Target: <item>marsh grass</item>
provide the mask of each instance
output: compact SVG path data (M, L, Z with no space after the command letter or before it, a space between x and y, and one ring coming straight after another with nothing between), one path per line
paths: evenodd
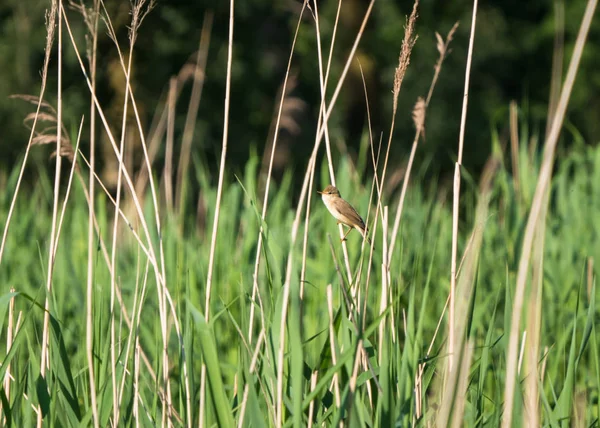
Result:
M102 1L66 10L60 0L50 12L48 62L56 17L63 47L76 53L90 97L89 155L79 149L83 130L69 136L63 123L80 123L81 118L67 118L44 101L44 72L40 97L27 98L37 106L23 163L11 172L0 205L4 233L0 255L0 279L5 291L0 297L0 323L5 344L2 355L0 399L3 425L114 426L494 426L518 423L553 426L598 424L599 415L600 362L595 321L598 316L594 260L599 259L600 149L576 144L551 175L556 139L576 69L571 67L547 137L529 133L528 116L513 103L505 122L511 129L510 153L503 152L495 129L491 136L492 154L478 184L462 169L452 209L436 180L425 181L423 168L413 168L420 140L425 137L427 110L457 27L437 39L439 55L428 96L418 99L413 112L415 135L399 195L390 195L387 186L396 166L387 164L398 138L392 134L402 79L416 41L418 0L409 16L393 87L391 131L377 142L371 127L362 142L357 162L336 153L329 137L328 123L374 4L370 3L338 81L331 80L330 66L335 50L336 20L327 58L322 52L318 5L305 3L302 13L309 13L317 35L321 100L313 151L306 163L299 200L291 200L295 177L289 171L279 183L270 178L281 125L289 122L290 66L286 72L264 159L252 154L240 176L233 176L226 167L228 123L225 119L218 182L194 146L192 131L201 97L212 16L205 19L198 53L169 84L168 95L149 132L145 134L129 79L136 37L154 2L134 1L127 54L123 54ZM118 52L125 81L123 117L111 125L95 93L96 36L107 28ZM333 182L366 217L374 239L370 247L355 234L340 244L333 221L313 190ZM57 144L54 176L41 167L35 185L23 191L20 184L32 145ZM96 118L113 150L118 167L116 196L95 170ZM173 126L177 98L189 78L193 89L181 142ZM131 119L140 136L144 163L135 167L125 159ZM84 19L90 43L82 50L70 30L73 19ZM235 3L231 2L228 71L234 65ZM191 180L200 186L198 210L188 203ZM531 140L548 138L544 153L531 149ZM43 121L54 123L53 134L35 129ZM63 186L60 163L69 169L68 186ZM175 163L173 145L182 144L181 158ZM370 123L369 88L365 86L366 113ZM157 164L156 155L165 152L166 164ZM582 32L595 5L591 0ZM584 34L573 57L583 49ZM368 162L376 174L366 176ZM70 151L58 149L69 142Z

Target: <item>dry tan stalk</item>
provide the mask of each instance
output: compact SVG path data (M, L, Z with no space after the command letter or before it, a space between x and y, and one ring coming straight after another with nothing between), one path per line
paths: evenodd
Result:
M333 298L332 285L328 284L326 291L327 301L327 306L329 318L329 337L331 352L332 364L335 366L337 363L337 350L335 338L334 320L333 307ZM338 373L336 372L333 377L332 382L334 390L335 401L338 409L341 404L340 391L339 384Z
M460 169L462 165L462 160L464 145L464 138L466 126L466 118L468 102L468 96L473 49L478 5L478 0L474 0L472 18L471 28L465 75L464 91L458 147L458 158L455 164L455 168L453 190L453 206L452 239L451 271L450 286L449 321L449 342L450 346L449 351L448 365L451 372L453 365L453 358L455 340L454 336L455 332L455 306L456 278L457 274L456 265L458 242L459 201L460 197L461 174Z
M197 116L205 80L204 79L212 29L213 16L213 12L206 12L204 17L198 51L195 64L190 72L194 76L191 95L188 107L185 124L182 137L181 150L177 171L176 194L175 202L178 213L183 209L182 205L183 191L186 186L184 182L187 178L187 174L191 157L191 152Z
M555 25L553 54L552 61L551 78L549 99L547 115L545 135L549 136L552 123L552 119L555 114L559 99L563 74L564 52L565 18L564 2L560 1L554 1L554 21Z
M165 202L168 213L172 213L174 208L173 195L173 184L172 180L173 160L174 133L175 129L176 96L176 81L175 77L170 79L168 98L167 130L165 154L165 161L163 171L163 179Z
M57 125L56 132L56 140L57 150L54 186L53 206L48 257L46 286L47 292L44 307L44 316L42 338L42 347L40 359L40 375L45 379L46 369L50 366L49 353L49 337L50 305L54 265L54 249L58 240L59 236L56 232L57 224L57 218L60 189L60 180L62 159L60 155L60 144L62 140L62 127ZM62 10L62 1L59 0L56 12L59 16L58 27L58 62L57 113L57 123L61 124L62 116L62 20L59 18ZM97 428L97 409L95 401L95 388L94 380L90 378L92 393L92 407L95 427ZM41 409L41 405L38 405L37 422L38 428L41 428L43 424L43 415ZM93 372L93 367L90 367L90 372Z

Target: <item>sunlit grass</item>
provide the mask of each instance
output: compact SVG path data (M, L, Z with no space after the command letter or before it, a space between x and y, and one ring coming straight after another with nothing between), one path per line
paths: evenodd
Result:
M383 349L378 349L377 315L381 270L373 268L364 331L357 329L344 304L327 237L335 234L335 222L316 198L309 234L310 239L304 300L291 299L298 312L288 321L288 328L299 333L298 342L291 339L286 352L286 377L290 388L297 381L300 398L286 388L287 419L296 416L305 425L312 398L314 423L351 418L369 424L416 421L414 386L419 364L426 361L422 401L424 421L434 417L441 391L435 386L443 372L445 329L438 334L430 356L425 359L449 291L448 265L451 236L451 209L437 198L436 190L424 192L414 187L408 193L398 252L391 269L393 299L387 313L395 319L396 331L386 322ZM197 234L192 225L166 221L163 233L167 279L184 334L192 393L197 398L201 357L207 361L211 380L222 379L222 385L209 383L215 410L226 406L228 417L239 418L246 385L245 420L273 424L273 393L282 283L294 203L289 179L274 188L272 206L266 221L265 266L259 279L267 333L258 355L246 344L255 242L260 223L255 207L257 158L253 158L239 183L229 175L223 196L223 228L216 248L213 320L205 325L202 314L208 250L206 234ZM600 210L599 149L579 147L566 156L554 179L546 234L541 326L542 422L574 417L589 424L598 417L598 359L593 287L587 283L587 263L600 257L597 241L600 231L594 213ZM508 315L524 218L515 200L510 175L501 168L493 185L489 214L482 226L484 231L467 334L472 353L463 420L468 425L498 421L502 410ZM51 193L50 186L41 186L19 201L0 275L3 285L16 289L14 320L21 319L15 342L2 367L11 361L11 420L19 426L32 417L32 404L45 401L37 393L40 339ZM52 305L54 345L51 349L49 419L64 424L89 416L83 317L87 209L80 189L75 188L66 217L56 261ZM161 349L154 278L146 275L147 266L125 227L118 260L118 283L130 315L134 297L147 280L139 330L140 345L158 374ZM94 281L95 347L102 426L110 423L111 391L108 350L110 277L98 251ZM156 385L141 362L138 398L145 412L135 419L150 426L161 419ZM172 364L169 371L175 411L185 421L184 395L179 345L172 334L169 347ZM370 357L373 372L360 368L353 399L349 398L349 386L359 339ZM337 365L331 361L327 294L328 283L333 285ZM120 362L130 333L121 315L117 313ZM361 209L366 209L366 188L342 187ZM131 406L135 396L131 370L126 376L123 410ZM350 234L348 244L352 265L359 261L360 236ZM337 407L330 384L333 373L338 373L342 403ZM461 236L467 236L474 211L467 201ZM208 210L204 221L210 224L214 189L205 189ZM2 297L3 325L7 326L9 296ZM208 420L222 423L223 412L208 412ZM110 225L105 216L100 223L104 235L109 237ZM133 414L121 411L122 423L132 422ZM311 372L318 372L316 389L310 387ZM338 239L332 238L337 258L341 257ZM105 210L106 199L98 198L98 212ZM475 189L467 189L465 200L473 200ZM375 267L381 255L376 236ZM527 411L517 401L516 416ZM295 399L302 413L294 416ZM527 368L521 368L520 379L527 377ZM522 180L523 190L534 183ZM192 409L193 419L198 420L197 408ZM74 397L69 398L71 376ZM355 182L342 176L340 183ZM6 200L1 207L5 217Z

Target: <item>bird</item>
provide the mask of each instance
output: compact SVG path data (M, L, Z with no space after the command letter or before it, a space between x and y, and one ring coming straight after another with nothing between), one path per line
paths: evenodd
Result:
M368 230L362 218L352 206L352 205L342 198L338 189L334 185L329 185L322 191L317 191L317 193L321 194L324 204L339 224L343 224L349 227L351 227L341 240L344 241L351 230L356 229L370 245L371 241L367 236Z

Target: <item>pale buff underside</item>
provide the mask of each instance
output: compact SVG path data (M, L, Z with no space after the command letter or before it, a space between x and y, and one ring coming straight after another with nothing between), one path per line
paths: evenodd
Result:
M365 225L362 218L350 204L340 197L336 197L324 194L322 196L324 204L337 221L346 225L347 226L352 227L359 231L364 238L365 235Z

